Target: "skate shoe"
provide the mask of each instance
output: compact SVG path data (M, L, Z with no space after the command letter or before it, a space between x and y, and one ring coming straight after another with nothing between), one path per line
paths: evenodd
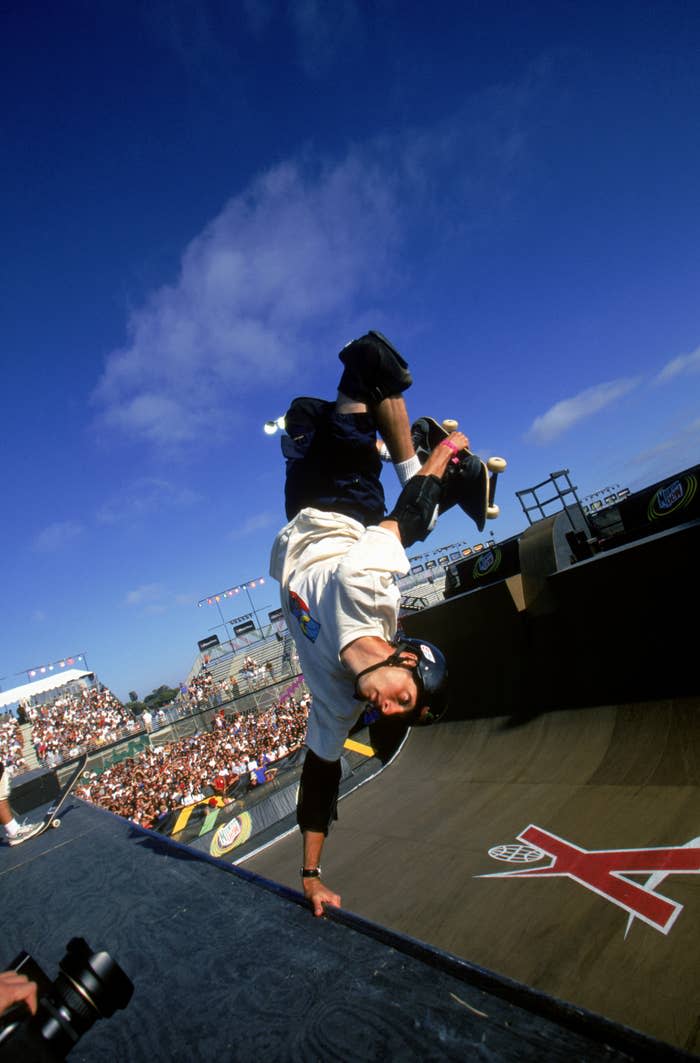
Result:
M366 335L350 342L342 349L338 356L345 368L339 384L339 391L350 398L372 405L377 404L387 397L400 394L412 385L412 376L405 360L387 338L375 330L371 330Z
M10 846L20 844L39 832L42 826L42 823L24 823L19 826L17 833L12 837L8 837L7 840Z

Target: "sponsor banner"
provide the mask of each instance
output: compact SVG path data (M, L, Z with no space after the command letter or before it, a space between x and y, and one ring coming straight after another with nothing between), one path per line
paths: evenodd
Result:
M647 526L654 530L660 530L695 519L700 516L700 492L698 486L700 479L700 464L631 495L618 504L620 517L627 532L637 531Z
M212 836L209 848L211 855L219 858L224 857L246 842L250 838L252 826L250 813L242 812L239 816L235 816L216 830Z
M504 579L517 574L520 570L519 543L517 537L498 544L492 544L487 548L479 550L475 547L474 555L449 565L446 578L445 597L449 598Z

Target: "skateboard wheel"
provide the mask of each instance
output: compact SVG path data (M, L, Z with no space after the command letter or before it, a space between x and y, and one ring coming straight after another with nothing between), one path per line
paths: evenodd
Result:
M500 510L499 505L493 504L488 506L486 515L488 519L495 519L500 515Z
M442 422L442 426L445 431L449 433L456 431L458 427L458 421L454 419L444 419Z
M486 463L488 468L491 472L500 473L504 471L507 465L507 461L503 458L494 456L488 459Z
M60 827L61 822L60 818L55 818L52 822L51 826L53 827L51 828L56 828Z

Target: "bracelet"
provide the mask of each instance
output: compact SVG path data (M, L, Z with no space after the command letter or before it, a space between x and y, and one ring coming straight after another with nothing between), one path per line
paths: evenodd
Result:
M300 874L302 878L320 878L321 874L321 867L319 866L315 868L308 868L300 867Z
M455 456L450 459L450 462L456 464L460 461L457 456L459 453L459 448L453 443L448 439L443 439L439 445L444 446L452 450Z

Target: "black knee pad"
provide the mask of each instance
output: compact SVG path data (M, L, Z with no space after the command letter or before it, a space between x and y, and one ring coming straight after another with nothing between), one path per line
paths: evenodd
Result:
M341 761L326 761L314 754L312 750L307 749L299 788L297 804L297 822L302 832L306 830L327 834L332 820L337 819L337 804L339 784L341 776Z
M398 498L393 510L386 519L398 522L402 545L406 548L418 541L423 541L429 533L436 507L440 504L443 491L443 483L435 476L415 475L407 482Z
M380 333L373 330L363 336L347 344L338 356L345 367L338 389L349 398L372 405L380 402L390 396L400 394L412 384L412 377L405 360L387 339Z

